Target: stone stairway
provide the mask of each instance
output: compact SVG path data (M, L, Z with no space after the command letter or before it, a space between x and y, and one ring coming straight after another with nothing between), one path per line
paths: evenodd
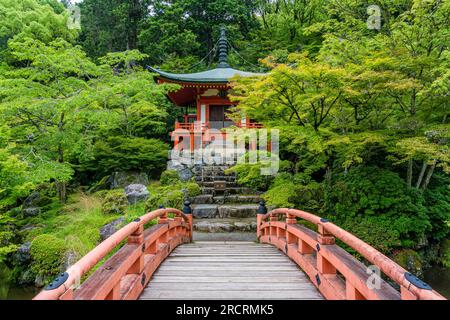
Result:
M191 199L194 219L194 240L205 241L252 241L256 239L256 217L259 206L260 195L248 188L242 187L238 185L236 175L225 173L227 166L209 165L205 165L195 172L195 178L202 190L202 195L196 197Z

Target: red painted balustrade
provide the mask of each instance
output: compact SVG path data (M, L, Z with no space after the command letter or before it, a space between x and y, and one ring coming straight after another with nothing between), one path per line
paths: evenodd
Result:
M262 214L257 216L257 232L260 242L271 244L277 247L293 260L304 271L326 299L333 300L394 300L398 299L413 300L440 300L445 298L433 290L429 286L410 274L403 268L369 245L343 229L326 220L304 211L284 208L275 210L266 214L263 206ZM335 243L336 238L353 249L390 279L397 284L401 290L397 290L381 277L377 277L379 286L374 286L374 274L365 265ZM305 220L317 226L317 232L297 223L297 219Z
M170 254L178 246L192 241L192 216L184 214L176 209L160 209L147 214L124 227L103 242L60 276L50 285L33 299L38 300L136 300L147 285L156 269ZM121 245L125 240L126 242L118 251L109 258L78 287L79 281L109 254ZM155 219L159 220L157 224L145 229L145 226ZM169 218L169 215L174 215L174 218Z

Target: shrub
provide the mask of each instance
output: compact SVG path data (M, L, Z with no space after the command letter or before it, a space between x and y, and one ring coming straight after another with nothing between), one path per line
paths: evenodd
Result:
M236 173L238 179L237 180L240 185L257 190L266 191L272 183L274 178L273 176L263 175L261 173L261 168L267 168L268 166L261 163L255 164L251 164L245 163L243 164L238 164L231 168L226 171L227 174L234 172Z
M180 180L178 172L174 170L165 170L161 175L160 181L162 186L167 186L175 184L180 183Z
M167 186L165 187L161 187L156 190L156 192L152 192L150 197L146 202L146 211L152 211L157 209L161 206L168 208L172 208L181 209L185 196L184 192L180 189L172 186Z
M195 197L201 194L201 190L200 186L196 183L190 182L191 183L187 183L183 184L183 189L181 190L185 191L187 197Z
M116 136L112 136L105 140L101 140L96 143L94 152L95 160L91 163L87 164L83 171L93 171L101 168L102 172L95 172L105 175L115 171L141 171L145 172L151 176L155 176L163 170L166 165L169 146L160 140L156 139L133 138Z
M44 234L37 237L32 241L30 249L30 253L32 258L32 263L31 268L34 273L41 275L45 277L49 277L54 276L60 272L63 262L63 257L66 249L64 240L58 238L52 235Z
M115 215L120 214L124 214L128 206L128 201L126 196L123 190L112 190L107 193L104 198L102 205L102 212L105 214Z
M159 208L161 205L167 208L171 208L182 209L185 198L194 197L201 194L201 190L198 184L192 182L190 183L179 183L174 185L164 186L158 187L150 191L151 195L146 203L146 210L151 211Z
M408 248L414 248L430 229L430 224L422 195L419 191L407 188L406 184L396 173L375 167L359 167L351 170L345 175L338 177L330 191L331 207L329 211L332 215L331 219L345 228L386 253L395 247L402 246Z

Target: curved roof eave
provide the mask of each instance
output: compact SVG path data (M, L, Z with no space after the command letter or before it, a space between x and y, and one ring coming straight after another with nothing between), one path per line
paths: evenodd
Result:
M197 73L183 74L177 74L165 72L155 68L148 66L147 68L153 72L159 74L161 78L174 81L190 83L221 83L225 84L229 82L229 78L230 79L237 75L244 77L261 76L267 75L263 73L258 73L246 72L238 70L231 68L218 68L202 72Z

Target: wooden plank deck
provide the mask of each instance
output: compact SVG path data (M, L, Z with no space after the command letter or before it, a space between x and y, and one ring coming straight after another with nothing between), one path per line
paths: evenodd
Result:
M162 300L166 299L175 300L262 300L266 299L283 300L293 299L298 300L322 300L322 296L309 279L290 259L277 249L269 245L263 245L251 242L196 242L178 247L166 261L158 268L146 289L142 293L140 300Z

